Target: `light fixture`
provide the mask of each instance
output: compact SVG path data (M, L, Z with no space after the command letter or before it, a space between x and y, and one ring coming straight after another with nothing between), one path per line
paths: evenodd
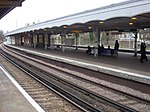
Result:
M133 20L137 20L137 18L135 17L130 18Z
M92 29L92 27L88 27L88 29Z
M67 28L67 26L63 26L63 28Z
M129 25L133 25L132 21L131 23L130 21Z
M102 24L105 22L101 21L98 23Z

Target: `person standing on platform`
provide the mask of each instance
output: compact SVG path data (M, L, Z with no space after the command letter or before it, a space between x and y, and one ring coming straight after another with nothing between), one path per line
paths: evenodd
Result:
M104 54L104 47L102 43L101 47L99 44L98 47L98 56L100 56L103 52Z
M118 40L116 40L114 48L114 55L117 56L118 56L119 44Z
M98 55L99 57L101 53L100 49L100 45L98 45Z
M148 59L146 55L146 47L145 43L142 42L141 44L140 51L141 55L140 59L141 63L144 63L143 60L148 61Z
M111 55L111 51L110 46L108 46L107 53L107 55Z

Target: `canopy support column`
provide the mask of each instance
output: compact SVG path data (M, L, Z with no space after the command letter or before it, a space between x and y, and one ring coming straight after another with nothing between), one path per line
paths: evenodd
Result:
M48 47L50 47L51 40L51 36L52 34L51 33L47 33L48 35Z
M18 45L19 41L18 36L15 36L15 45Z
M96 45L100 45L100 34L99 27L97 26L94 31L95 32L96 40Z
M11 44L12 46L12 35L10 38Z
M99 27L97 26L94 31L95 32L96 40L96 44L97 46L100 45L100 34ZM98 55L98 49L96 47L94 54L95 57L99 56Z
M76 41L76 50L78 50L78 46L79 38L79 33L75 33Z
M33 47L36 48L37 46L38 41L37 43L38 39L38 38L36 34L34 34L33 37Z
M44 36L44 41L45 51L48 47L48 45L49 37L47 33L45 33Z
M66 31L64 30L63 29L61 38L61 42L62 46L61 44L62 48L62 51L65 52L65 43L66 35Z
M134 57L137 57L137 44L138 32L135 33L135 37L134 48Z

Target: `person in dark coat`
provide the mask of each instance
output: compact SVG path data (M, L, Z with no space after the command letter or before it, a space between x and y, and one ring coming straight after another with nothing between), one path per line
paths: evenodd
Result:
M89 54L90 56L92 49L91 51L91 47L89 45L87 51L86 49L86 54Z
M98 47L98 55L102 55L100 54L104 53L104 47L102 43L101 47L99 44Z
M146 55L146 47L145 43L142 42L141 44L140 51L141 55L140 59L141 63L144 63L144 59L146 61L148 61L148 59Z
M116 40L114 48L114 55L117 56L118 56L119 44L118 40Z

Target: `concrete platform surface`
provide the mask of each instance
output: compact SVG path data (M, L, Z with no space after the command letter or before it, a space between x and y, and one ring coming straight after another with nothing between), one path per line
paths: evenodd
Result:
M5 69L1 66L0 67L0 112L39 112L37 111L41 112L39 108L38 109L38 105L36 108L37 103L35 106L34 103L36 102L32 101L33 99L29 98L28 94L24 92L21 88L21 86L19 86L19 84L15 82L15 81ZM30 101L28 100L30 99Z

